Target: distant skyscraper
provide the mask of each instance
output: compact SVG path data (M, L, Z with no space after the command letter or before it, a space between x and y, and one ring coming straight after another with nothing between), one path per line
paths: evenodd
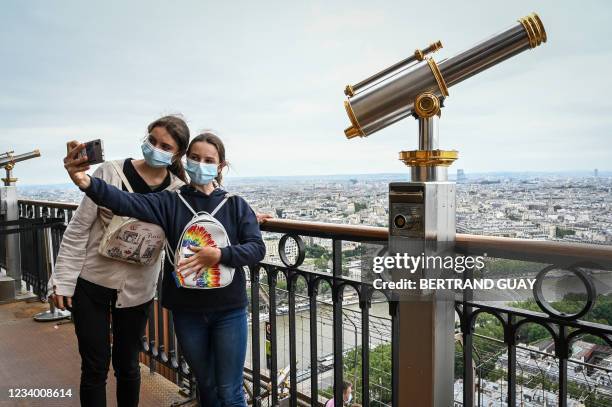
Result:
M594 177L598 177L598 169L596 169L598 168L594 169Z
M463 169L457 169L457 183L465 182L467 179L465 173Z

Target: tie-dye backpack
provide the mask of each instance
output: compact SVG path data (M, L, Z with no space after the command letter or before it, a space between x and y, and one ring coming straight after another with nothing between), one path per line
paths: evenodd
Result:
M194 280L195 272L185 277L177 270L177 266L181 260L191 257L195 252L189 249L190 246L205 247L215 247L222 248L230 245L229 237L224 227L214 216L232 195L228 193L215 209L210 213L203 211L197 212L190 206L177 189L178 197L194 215L184 228L174 254L166 242L166 249L169 254L170 260L175 267L174 276L178 287L197 289L212 289L225 287L232 282L234 274L234 268L220 264L213 265L206 269Z

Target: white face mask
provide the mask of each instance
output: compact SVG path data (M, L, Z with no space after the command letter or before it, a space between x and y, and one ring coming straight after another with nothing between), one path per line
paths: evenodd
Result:
M350 393L346 402L346 404L352 403L351 402L353 397L352 392L351 395Z
M218 174L217 168L218 164L211 164L201 163L187 158L185 169L189 176L192 182L199 185L205 185L213 181Z
M172 163L173 153L162 150L155 147L147 140L145 140L142 145L143 156L147 164L152 167L157 168L169 167Z

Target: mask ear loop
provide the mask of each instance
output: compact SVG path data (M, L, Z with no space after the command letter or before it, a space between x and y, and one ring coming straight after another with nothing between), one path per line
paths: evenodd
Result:
M221 166L221 162L219 165L218 163L217 173L219 174L216 176L223 175L223 173L222 172L225 167L225 166ZM212 182L213 182L213 185L215 188L219 188L220 184L217 180L217 177L215 177ZM219 170L219 169L220 165L221 167L221 170Z
M220 166L222 165L220 172L218 169L218 174L222 176L222 177L226 176L229 171L229 162L225 161L223 161L223 162L218 165ZM217 182L216 179L213 181Z
M186 155L184 154L183 156L179 157L180 149L175 153L173 153L172 161L171 162L170 166L174 165L178 163L184 164L183 157ZM183 166L184 168L184 165Z

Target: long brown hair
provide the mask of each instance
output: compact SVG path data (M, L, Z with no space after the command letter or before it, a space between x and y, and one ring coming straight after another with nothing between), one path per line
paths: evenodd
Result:
M223 143L219 137L213 132L208 130L209 131L205 131L197 136L189 142L189 147L187 151L188 155L193 145L198 142L205 142L210 144L214 146L218 152L219 158L219 164L223 164L225 161L225 148ZM220 186L222 182L222 175L220 170L215 178L215 179Z
M184 120L180 117L175 115L169 115L160 118L148 125L148 135L155 127L162 127L170 134L177 144L179 150L175 153L173 162L167 169L184 182L187 183L187 179L181 159L186 153L190 138L190 132L188 127Z

